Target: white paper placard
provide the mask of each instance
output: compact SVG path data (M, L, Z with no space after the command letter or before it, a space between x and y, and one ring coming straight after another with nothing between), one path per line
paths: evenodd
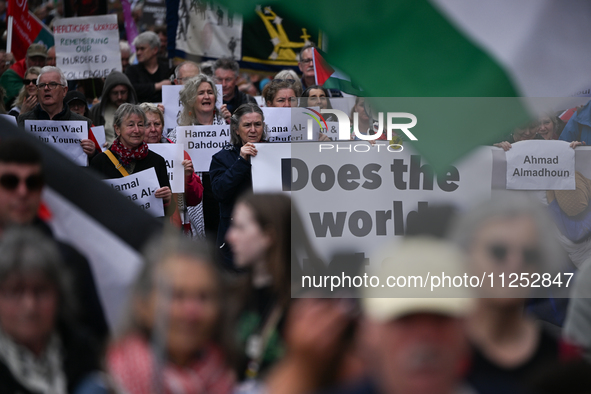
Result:
M38 137L40 140L49 144L60 151L66 156L73 160L77 165L84 166L88 165L88 157L84 152L80 144L83 139L88 139L88 123L85 121L77 121L25 120L25 130Z
M173 144L167 143L152 143L148 145L149 149L161 156L165 159L172 193L184 193L185 189L184 174L184 166L181 164L184 159L184 144L180 143Z
M59 18L54 21L54 33L57 67L61 69L69 80L75 80L93 78L105 78L113 71L122 71L121 56L119 42L119 32L116 14L107 15L71 18Z
M160 217L164 216L164 208L162 199L155 197L155 193L160 187L154 167L132 174L126 177L111 179L105 179L104 181L115 190L119 191L131 201L135 203L147 212L156 217Z
M180 126L176 128L177 142L184 144L186 151L190 154L193 164L195 172L208 172L211 163L211 159L213 155L221 150L224 146L230 142L230 125L210 125L206 126Z
M569 142L561 141L531 140L516 143L506 152L507 168L507 189L526 190L575 190L575 150L569 146Z
M104 126L93 126L95 127L91 127L91 130L100 147L103 152L108 148L104 146L106 142L106 138Z

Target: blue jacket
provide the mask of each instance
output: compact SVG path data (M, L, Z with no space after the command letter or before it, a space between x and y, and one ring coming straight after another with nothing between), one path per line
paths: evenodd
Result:
M220 246L225 242L225 234L229 227L235 202L240 195L248 191L252 191L252 187L251 164L240 156L240 147L228 145L213 156L209 171L211 182L211 186L214 197L219 203L220 211L220 223L218 228L217 245Z
M567 142L578 141L585 142L587 146L591 146L591 101L590 101L573 115L564 128L558 140L569 141Z

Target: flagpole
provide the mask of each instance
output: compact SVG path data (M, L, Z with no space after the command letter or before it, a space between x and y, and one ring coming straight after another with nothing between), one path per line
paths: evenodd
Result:
M12 40L13 20L13 16L9 16L8 18L7 31L7 48L6 52L11 54Z

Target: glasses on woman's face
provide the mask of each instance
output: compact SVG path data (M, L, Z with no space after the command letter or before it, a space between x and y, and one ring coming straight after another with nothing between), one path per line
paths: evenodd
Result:
M24 79L23 82L25 86L27 86L31 84L35 85L36 87L37 83L37 79Z
M536 247L527 247L519 248L514 246L510 246L500 243L489 244L486 248L488 253L488 254L496 263L501 264L505 264L510 254L515 253L520 254L521 259L526 265L535 264L541 260L541 254L540 250Z

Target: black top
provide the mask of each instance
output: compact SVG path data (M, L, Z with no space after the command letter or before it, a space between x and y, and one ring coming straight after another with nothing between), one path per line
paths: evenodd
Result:
M234 97L228 101L224 100L223 103L227 105L227 109L233 114L238 107L243 104L250 103L256 104L256 100L251 96L239 90L238 87L235 87L234 92Z
M559 358L560 340L556 338L542 328L537 348L534 353L527 361L520 365L512 368L508 368L499 366L489 359L477 348L473 346L472 362L471 367L467 376L467 380L474 389L480 394L497 394L528 393L527 388L530 378L534 377L548 366L558 362Z
M171 73L167 63L159 60L158 64L158 68L154 74L150 74L142 64L131 65L127 68L125 73L129 79L137 94L138 102L142 103L143 102L158 103L162 102L162 91L156 91L154 84L170 78Z

